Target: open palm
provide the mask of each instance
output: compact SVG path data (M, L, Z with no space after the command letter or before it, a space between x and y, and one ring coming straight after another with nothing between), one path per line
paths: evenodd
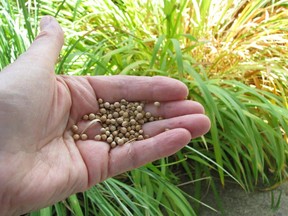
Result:
M130 76L88 77L56 76L54 72L54 65L58 56L63 43L63 32L54 18L46 16L41 22L41 32L27 52L0 73L0 215L16 215L47 206L65 198L73 193L86 190L93 185L119 173L138 167L148 162L174 153L188 143L190 139L202 135L208 131L210 126L209 120L203 113L203 108L199 103L185 100L187 93L186 86L177 80L161 77L134 77ZM91 139L84 141L74 141L72 137L71 126L80 121L82 116L89 113L98 111L97 98L102 98L106 101L113 102L118 101L124 98L129 101L147 101L146 110L154 114L164 116L164 120L148 123L143 126L144 133L152 138L127 144L110 150L109 144ZM150 103L154 101L161 101L161 106L158 110ZM90 131L90 135L94 136L96 132ZM169 127L169 131L164 130Z

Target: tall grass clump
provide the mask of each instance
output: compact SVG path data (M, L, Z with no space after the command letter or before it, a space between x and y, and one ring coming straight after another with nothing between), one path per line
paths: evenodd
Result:
M12 62L26 49L37 33L37 24L41 16L49 14L56 17L66 32L65 44L56 68L56 73L74 75L110 75L119 74L152 76L159 75L172 77L180 80L188 86L190 99L196 100L203 104L212 124L210 132L204 137L192 140L189 145L172 157L166 158L101 183L85 193L71 196L67 200L32 214L39 215L65 215L72 212L78 215L194 215L201 203L202 191L208 181L214 191L218 202L220 202L215 185L216 180L225 185L227 181L234 181L247 191L252 191L258 188L270 188L287 179L288 146L287 141L287 109L288 5L287 0L227 0L223 1L211 0L204 1L194 0L167 0L159 1L105 0L96 2L91 0L74 1L70 0L46 1L7 1L2 0L0 27L0 69ZM183 179L190 182L194 192L193 197L183 192L178 184L183 183ZM192 208L188 201L194 203Z

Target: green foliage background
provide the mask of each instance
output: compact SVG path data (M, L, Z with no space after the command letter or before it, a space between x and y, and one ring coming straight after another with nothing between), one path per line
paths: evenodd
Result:
M204 0L161 0L132 0L80 0L24 1L0 0L0 70L12 62L25 51L37 34L39 19L46 14L55 16L65 31L65 44L56 67L56 74L81 75L113 75L117 74L150 76L159 75L172 77L180 80L188 86L190 99L196 100L203 104L212 123L211 131L204 137L192 140L183 150L172 156L106 181L81 194L73 195L66 200L29 215L68 215L70 211L77 215L192 215L197 213L200 205L206 206L200 202L203 188L210 187L214 192L220 209L221 203L214 183L219 181L223 186L228 181L237 182L244 190L252 191L257 188L266 189L276 186L287 178L287 159L288 155L287 134L287 105L288 17L288 0L228 0L224 1ZM189 195L180 189L183 182L191 184L194 193Z

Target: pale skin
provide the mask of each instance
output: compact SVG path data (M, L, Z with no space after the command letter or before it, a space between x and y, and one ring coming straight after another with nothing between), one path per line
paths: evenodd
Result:
M64 38L62 29L54 18L47 16L40 21L41 32L26 53L22 54L16 61L4 69L0 74L0 215L18 215L42 208L64 199L74 193L84 191L90 187L108 178L143 165L151 161L173 154L189 143L190 140L206 133L210 127L210 121L204 114L203 106L197 102L185 100L188 94L186 86L177 80L163 77L102 76L90 77L58 76L54 75L54 67L63 44ZM124 98L129 101L148 101L146 109L154 114L164 116L164 120L144 124L144 133L150 135L149 139L133 142L112 149L104 142L94 141L91 137L85 141L74 141L70 127L80 121L82 116L89 113L98 111L97 98L102 98L106 101L115 102ZM160 108L154 108L152 101L159 101L161 104ZM171 130L165 131L165 127Z

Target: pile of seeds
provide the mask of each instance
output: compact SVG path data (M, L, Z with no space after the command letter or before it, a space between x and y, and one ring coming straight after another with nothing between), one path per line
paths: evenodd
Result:
M160 117L156 117L149 112L144 111L145 102L129 102L123 99L119 102L110 103L102 100L104 99L98 98L99 108L99 112L95 113L91 113L83 116L82 120L91 121L86 128L80 133L77 125L73 125L71 129L74 134L73 135L74 140L85 140L89 138L85 132L92 124L97 123L101 124L100 134L97 135L93 138L98 141L104 141L108 143L113 148L124 144L130 142L137 140L142 140L150 137L144 134L142 127L144 123L163 119ZM155 107L160 107L160 102L154 102Z

